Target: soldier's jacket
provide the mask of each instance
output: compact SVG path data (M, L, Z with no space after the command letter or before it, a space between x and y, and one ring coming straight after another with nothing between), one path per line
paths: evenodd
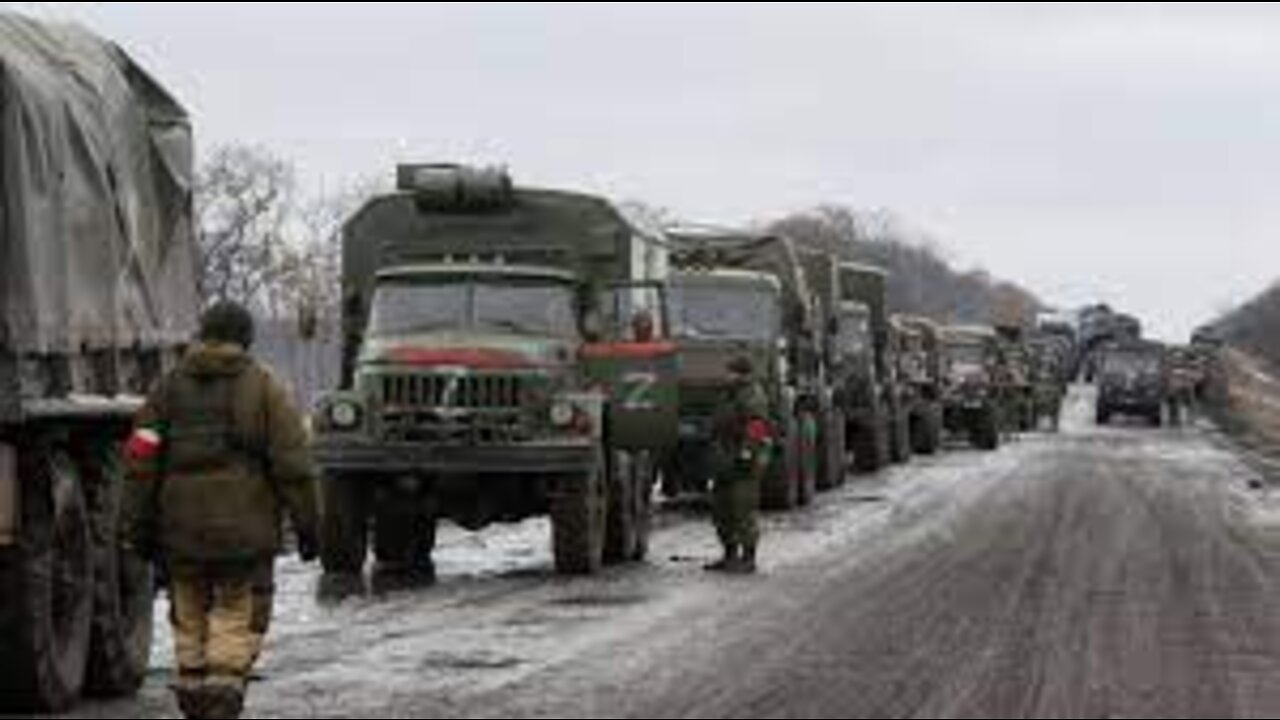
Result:
M127 525L135 542L150 545L168 561L197 563L249 561L273 555L281 549L283 516L287 512L298 531L315 536L317 521L316 480L303 419L280 384L266 368L236 346L202 345L193 349L179 366L160 383L137 418L137 427L152 430L160 437L160 449L153 457L129 459L130 488Z
M714 419L716 448L721 466L731 466L737 464L751 464L756 454L768 448L759 446L748 437L748 429L752 421L768 421L770 415L767 394L758 381L735 386L729 398L719 409Z

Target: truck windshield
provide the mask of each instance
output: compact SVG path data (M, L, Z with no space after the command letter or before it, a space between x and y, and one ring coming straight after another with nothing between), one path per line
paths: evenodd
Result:
M764 289L677 285L671 289L670 300L676 336L682 339L697 339L769 341L780 335L780 313L777 295Z
M573 337L577 331L573 289L566 284L539 280L521 281L483 281L469 278L436 282L392 282L382 284L375 293L369 329L374 336L393 336L410 334L470 330L538 336Z
M1104 372L1108 374L1129 375L1146 375L1159 374L1161 370L1161 361L1159 357L1148 355L1129 353L1116 353L1108 356L1104 365Z
M953 367L984 367L987 358L985 348L975 344L955 344L947 346L945 350L948 361Z

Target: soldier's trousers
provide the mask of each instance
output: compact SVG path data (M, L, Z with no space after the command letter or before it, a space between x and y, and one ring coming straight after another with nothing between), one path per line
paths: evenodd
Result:
M176 688L180 693L210 689L235 691L242 695L261 652L270 623L274 596L274 568L271 562L227 565L187 565L173 568L170 584L171 622L174 632L178 678Z
M758 545L760 534L758 522L758 514L761 496L763 473L746 463L738 463L730 470L720 473L716 479L713 494L713 518L720 541L727 550L753 548Z

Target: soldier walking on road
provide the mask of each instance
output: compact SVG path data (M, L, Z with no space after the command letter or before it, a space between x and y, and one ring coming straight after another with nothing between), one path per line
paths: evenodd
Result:
M718 412L714 422L717 461L713 502L714 521L724 552L723 559L707 567L708 571L738 574L754 574L757 569L757 552L760 535L757 517L763 481L771 460L772 432L769 421L769 407L765 389L754 377L754 369L749 359L739 358L728 367L735 378L731 396Z
M199 341L179 366L160 383L139 416L127 452L131 474L130 535L127 539L144 556L161 563L168 574L178 669L174 689L182 714L188 718L239 718L243 710L247 682L261 652L270 621L274 596L274 560L282 545L282 519L287 512L304 562L317 556L317 512L316 483L302 418L271 373L248 354L255 336L251 314L237 304L225 303L211 308L202 319Z

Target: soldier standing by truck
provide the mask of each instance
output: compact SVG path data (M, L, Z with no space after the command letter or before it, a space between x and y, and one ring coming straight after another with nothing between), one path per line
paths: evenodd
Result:
M731 363L728 368L733 377L732 396L721 407L714 420L717 455L713 504L715 525L724 552L721 560L707 567L708 571L736 574L754 574L757 570L757 552L760 535L757 514L760 503L761 487L769 467L772 432L769 425L769 406L765 389L754 377L754 366L748 358L739 358Z
M174 689L183 715L189 718L238 718L242 714L247 681L262 649L272 612L274 560L281 547L281 519L286 510L297 533L299 551L304 561L314 561L318 555L316 486L302 419L270 372L247 354L253 342L253 321L246 309L230 303L212 307L202 319L198 343L177 369L164 378L141 412L125 453L132 478L130 540L142 555L163 562L169 574L178 673Z

